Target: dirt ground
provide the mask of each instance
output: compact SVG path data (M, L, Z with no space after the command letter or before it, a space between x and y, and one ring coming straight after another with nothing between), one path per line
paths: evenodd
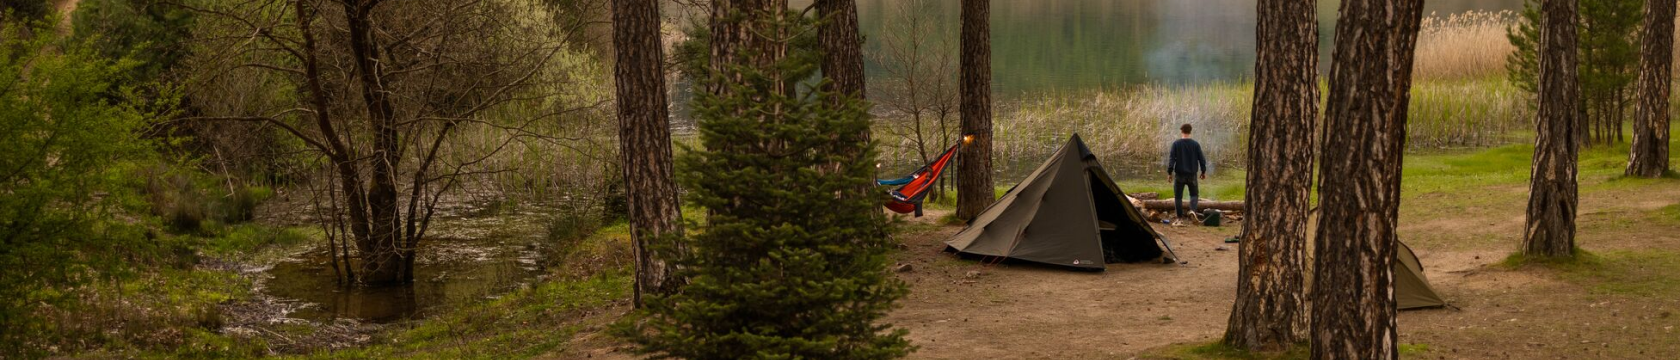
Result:
M1235 291L1236 247L1221 241L1239 231L1236 225L1217 228L1157 226L1187 265L1137 264L1110 265L1105 273L1083 273L1026 265L983 265L941 253L943 241L961 227L923 227L928 230L899 237L909 246L900 259L915 269L901 275L914 289L888 321L906 329L920 350L910 357L918 359L1115 359L1175 357L1169 349L1218 340L1225 328ZM1526 188L1493 190L1491 198L1477 197L1476 206L1447 206L1442 210L1403 216L1402 238L1417 252L1431 284L1453 307L1402 312L1398 320L1405 358L1436 359L1680 359L1679 302L1662 283L1679 281L1676 275L1636 264L1598 272L1603 278L1575 276L1549 268L1530 266L1512 270L1498 264L1519 247ZM1643 219L1680 199L1680 190L1671 179L1659 184L1626 189L1582 190L1579 245L1591 251L1615 254L1657 251L1672 260L1680 236L1674 223ZM1633 291L1603 291L1622 282L1633 282ZM1606 256L1602 262L1617 262L1617 256ZM1462 200L1444 197L1442 205Z
M1680 353L1680 271L1680 207L1680 179L1638 180L1630 184L1583 176L1577 244L1598 257L1597 264L1574 267L1526 266L1514 269L1500 264L1520 246L1527 188L1516 185L1410 196L1403 202L1401 235L1426 268L1425 276L1452 307L1401 312L1398 320L1403 359L1677 359ZM907 330L916 350L911 359L1131 359L1180 358L1186 346L1216 342L1225 328L1235 291L1236 247L1221 241L1239 232L1236 223L1217 228L1157 226L1186 264L1111 264L1105 273L1085 273L1028 265L987 265L942 253L943 241L962 227L933 225L944 213L934 209L896 236L907 247L895 256L914 269L899 274L913 289L887 321ZM585 332L575 348L554 358L630 358L621 343Z

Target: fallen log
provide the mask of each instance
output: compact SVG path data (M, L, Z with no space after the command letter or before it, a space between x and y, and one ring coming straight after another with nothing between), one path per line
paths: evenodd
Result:
M1241 201L1215 201L1203 199L1197 203L1197 209L1215 209L1225 211L1244 211L1244 203ZM1164 200L1139 200L1145 209L1170 211L1174 210L1175 205L1173 199L1166 199ZM1185 200L1185 206L1189 207L1188 200Z

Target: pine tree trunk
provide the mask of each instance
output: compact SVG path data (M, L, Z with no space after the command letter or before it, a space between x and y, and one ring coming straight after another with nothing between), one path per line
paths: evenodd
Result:
M1636 86L1637 107L1633 124L1633 138L1628 165L1625 172L1627 176L1658 177L1668 171L1669 100L1676 5L1674 1L1662 0L1646 0L1645 5L1646 11L1643 22L1640 71Z
M713 0L709 19L711 32L711 66L713 71L723 76L723 83L712 82L707 90L714 95L727 98L731 89L723 84L746 84L747 79L740 73L733 70L730 66L747 66L764 71L774 71L776 61L786 56L785 49L778 49L769 37L775 34L755 34L753 30L757 23L767 21L766 17L773 16L786 7L785 0ZM778 82L767 86L769 93L786 94L787 84ZM763 97L748 101L764 101Z
M960 219L968 220L978 215L994 200L991 153L992 141L990 83L989 0L962 0L960 46L961 50L960 111L961 134L965 142L959 153L957 180L958 201L956 215Z
M670 294L681 285L680 279L670 278L675 270L674 263L661 254L673 253L654 251L657 243L676 247L680 242L671 240L682 232L678 190L673 179L672 150L664 76L658 0L613 0L613 37L615 53L616 100L618 115L621 159L636 263L636 280L633 298L636 305L641 306L643 293ZM666 249L680 252L680 248Z
M1524 251L1526 255L1542 257L1573 257L1577 197L1576 178L1579 129L1575 127L1578 122L1571 117L1580 114L1574 107L1579 94L1576 53L1577 31L1577 0L1545 0L1542 6L1542 42L1540 53L1538 118L1536 122L1536 141L1533 153L1530 194L1524 238Z
M1343 0L1339 14L1322 143L1319 194L1321 214L1316 235L1312 292L1311 346L1313 359L1394 359L1398 355L1392 268L1396 252L1400 178L1405 135L1405 120L1412 53L1422 5L1420 0Z
M818 34L819 42L824 53L821 71L829 81L830 91L843 93L857 99L864 99L866 94L863 55L861 49L862 37L859 31L857 8L855 0L817 0L816 5L823 20Z
M829 96L837 106L844 101L864 100L866 96L866 85L863 56L861 48L863 40L859 30L856 0L818 0L815 4L822 19L818 32L819 43L824 53L821 70L828 81L826 90L840 93L847 96ZM858 184L861 189L857 194L879 200L882 196L871 196L878 193L869 190L875 186L872 180ZM865 154L852 154L851 161L865 161L875 163L875 158L864 159ZM863 141L868 142L871 138L871 129L865 127L861 135ZM845 164L833 164L834 171L842 171ZM877 214L884 216L879 205L871 209ZM876 230L885 232L885 228Z
M1248 154L1246 206L1249 210L1239 247L1239 270L1236 298L1223 341L1233 347L1254 351L1282 351L1303 340L1307 324L1304 286L1305 252L1314 142L1313 133L1318 115L1317 58L1318 33L1314 1L1282 0L1261 0L1259 6L1255 95Z

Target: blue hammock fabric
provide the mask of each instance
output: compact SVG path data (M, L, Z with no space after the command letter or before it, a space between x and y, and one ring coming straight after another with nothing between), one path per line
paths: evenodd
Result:
M882 180L878 178L876 181L877 185L882 186L905 185L914 180L917 177L913 175L912 176L902 177L904 178Z

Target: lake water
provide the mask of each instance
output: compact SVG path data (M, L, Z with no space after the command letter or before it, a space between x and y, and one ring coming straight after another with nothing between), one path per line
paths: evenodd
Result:
M1010 98L1021 94L1123 86L1142 83L1192 84L1243 80L1253 73L1257 17L1255 0L996 0L991 3L992 68L995 97ZM860 26L866 37L866 52L879 52L884 38L901 35L892 32L911 16L923 17L933 31L918 35L947 41L952 54L956 53L960 8L958 0L858 0ZM1473 11L1521 10L1522 0L1436 0L1425 2L1425 14L1445 15ZM1319 1L1321 59L1328 63L1338 1ZM885 78L890 76L878 62L869 61L870 78ZM797 0L793 6L809 5L810 0Z

